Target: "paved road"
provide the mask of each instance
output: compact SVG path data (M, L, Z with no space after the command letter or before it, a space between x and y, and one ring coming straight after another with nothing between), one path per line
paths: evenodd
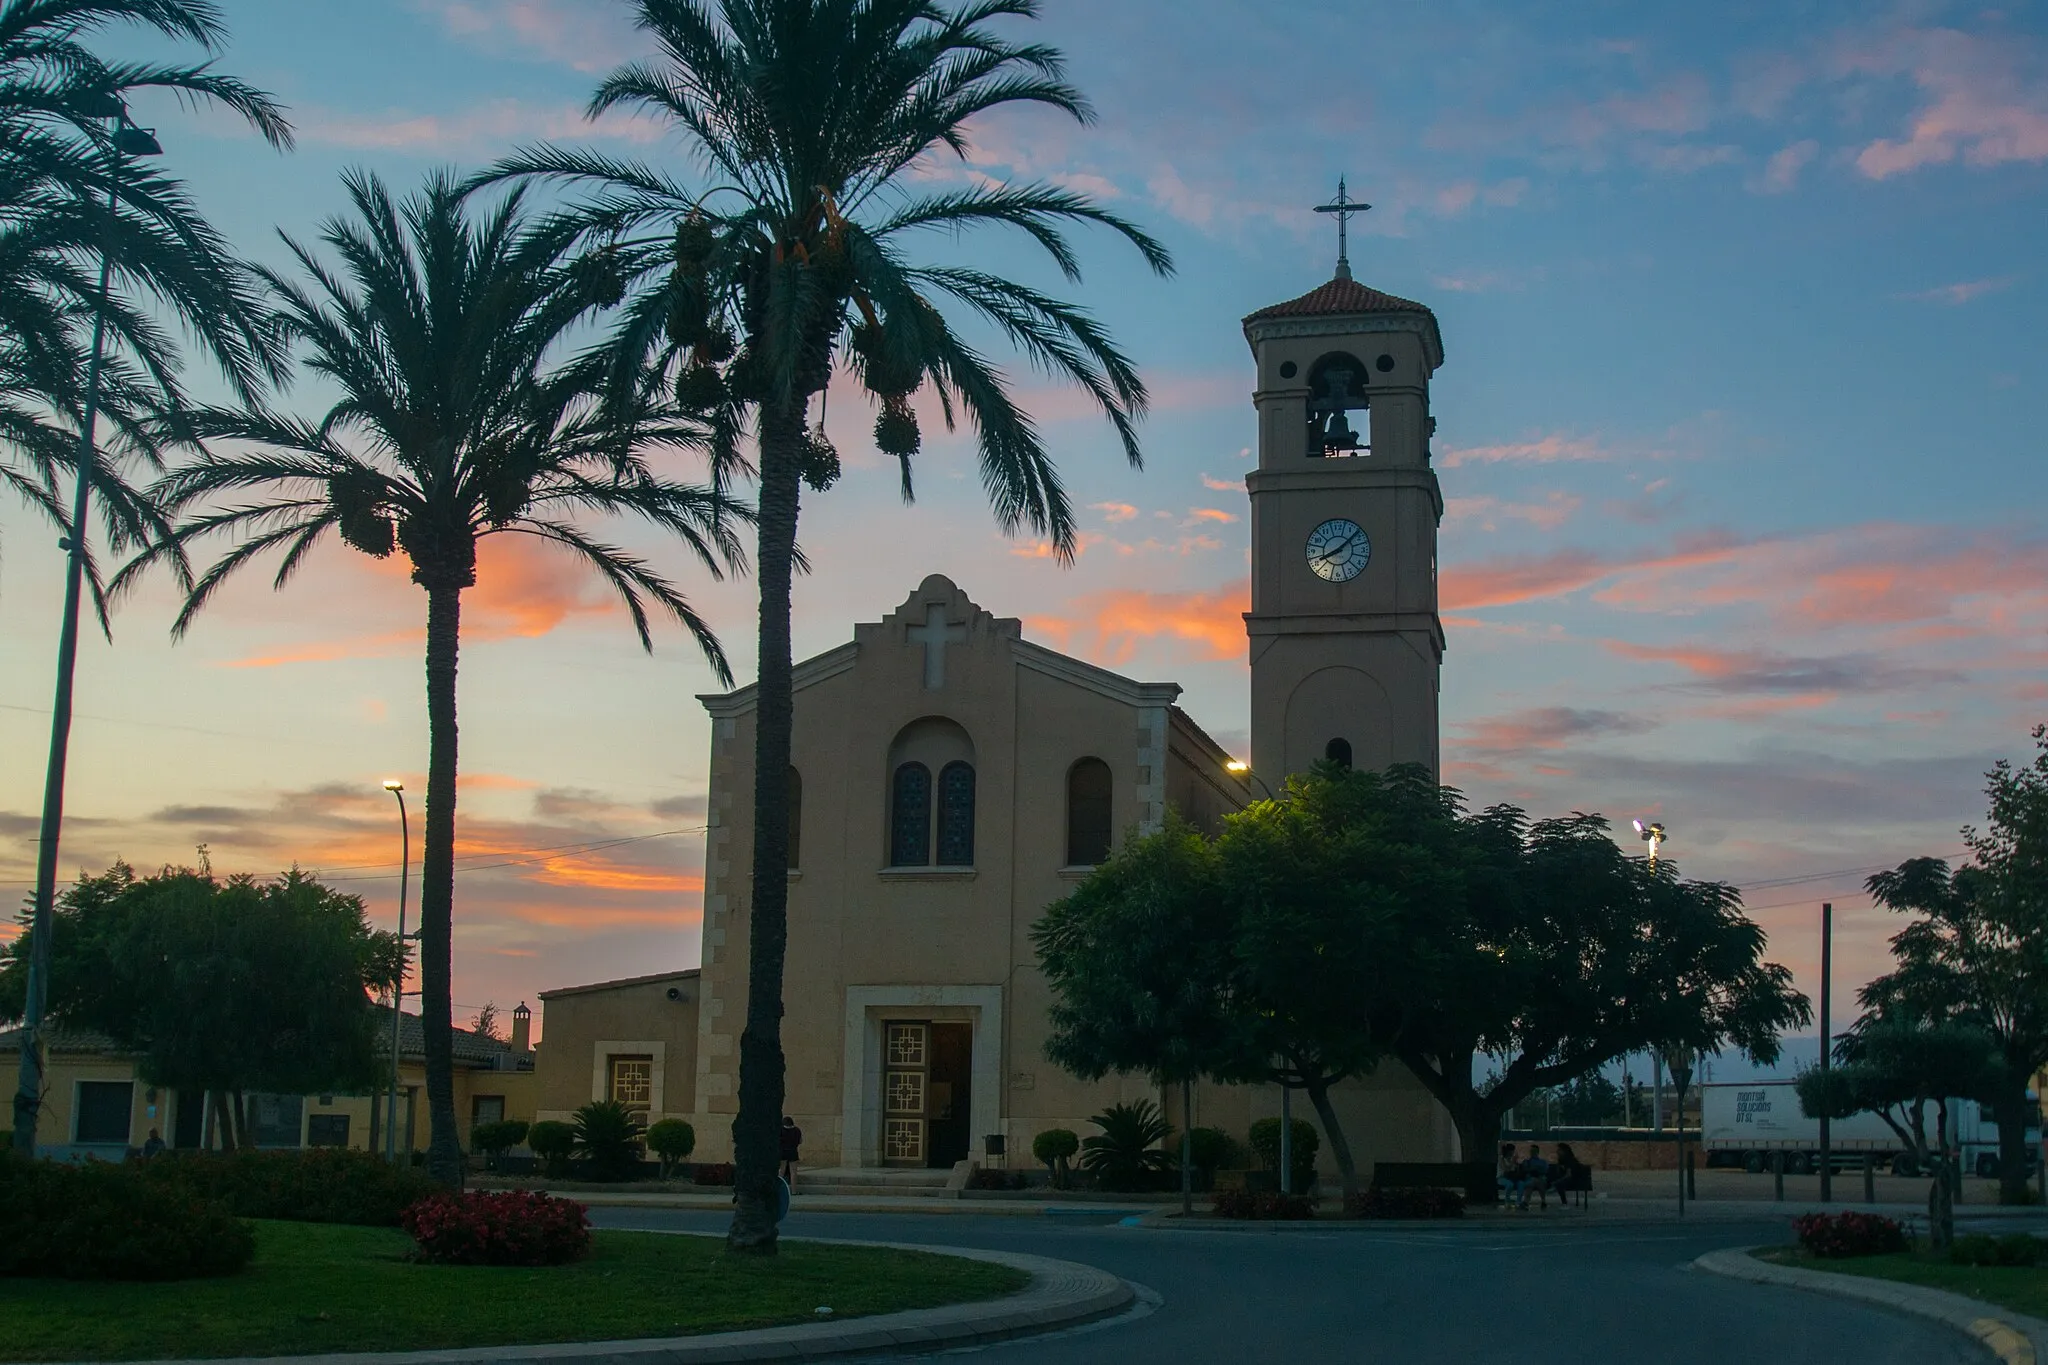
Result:
M1140 1362L1447 1362L1498 1365L1692 1365L1753 1359L1773 1365L1939 1365L1990 1360L1990 1355L1945 1327L1848 1302L1690 1273L1684 1264L1709 1249L1782 1240L1784 1224L1565 1228L1540 1224L1449 1230L1168 1230L1120 1226L1110 1214L1011 1217L797 1214L785 1226L787 1234L983 1247L1067 1258L1102 1267L1156 1292L1160 1302L1151 1314L1049 1337L980 1348L993 1365L1136 1365ZM691 1211L593 1209L600 1227L723 1230L724 1215Z

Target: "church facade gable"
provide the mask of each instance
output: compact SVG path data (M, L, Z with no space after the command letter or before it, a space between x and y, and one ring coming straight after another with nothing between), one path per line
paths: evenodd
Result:
M883 620L857 625L853 642L797 666L793 728L793 827L784 1030L787 1106L807 1134L807 1160L943 1166L983 1151L987 1135L1029 1137L1054 1122L1077 1126L1117 1093L1052 1074L1041 1060L1047 999L1028 933L1041 913L1130 831L1157 828L1170 804L1205 825L1245 802L1243 780L1225 770L1229 756L1174 706L1178 685L1135 681L1023 640L1019 621L987 613L944 577L931 576ZM728 1121L736 1106L738 1034L744 1022L754 708L752 688L702 698L713 724L696 1099L706 1160L729 1145Z

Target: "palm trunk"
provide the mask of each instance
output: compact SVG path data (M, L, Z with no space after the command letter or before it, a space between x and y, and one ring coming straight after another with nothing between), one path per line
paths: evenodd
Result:
M437 579L426 584L429 602L426 657L429 751L420 890L420 963L424 1064L430 1127L428 1170L436 1180L451 1188L461 1188L464 1172L454 1107L452 1047L452 899L458 745L457 692L461 584Z
M757 569L759 585L758 669L754 771L754 826L748 950L748 1007L740 1045L738 1110L732 1126L735 1169L735 1208L727 1243L735 1253L776 1254L778 1134L785 1091L785 1060L781 1044L782 996L787 937L788 793L792 719L790 601L793 558L800 501L800 451L804 436L804 402L762 407Z

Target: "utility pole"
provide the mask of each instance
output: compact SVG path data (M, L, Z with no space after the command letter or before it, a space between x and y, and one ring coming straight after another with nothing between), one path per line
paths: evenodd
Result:
M1831 1000L1831 956L1832 904L1824 902L1822 906L1821 933L1821 972L1819 1013L1820 1035L1820 1053L1819 1068L1824 1081L1830 1066L1831 1037L1830 1026ZM1832 1165L1830 1121L1824 1109L1819 1121L1819 1141L1821 1162L1819 1196L1821 1203L1830 1202L1832 1193Z

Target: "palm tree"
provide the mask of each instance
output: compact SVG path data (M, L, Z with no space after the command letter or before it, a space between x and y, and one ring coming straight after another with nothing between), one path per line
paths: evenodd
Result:
M169 90L188 102L216 104L240 115L275 147L291 146L290 126L271 97L206 65L169 65L103 59L85 41L103 30L132 25L215 52L227 35L213 0L0 0L0 396L0 479L68 532L62 498L45 496L75 464L84 424L92 320L103 315L107 346L94 406L113 428L115 459L97 458L90 473L113 549L137 547L153 528L151 511L120 471L136 458L160 468L161 447L149 423L183 403L178 345L159 318L175 319L245 397L275 372L276 352L255 282L176 180L122 155L118 146L127 95L141 89ZM95 573L92 582L104 626L107 605ZM104 297L100 277L102 260L113 263Z
M732 520L745 512L713 490L659 478L641 450L702 442L701 426L658 403L599 405L602 365L586 357L554 362L571 331L620 297L603 261L577 254L575 230L528 217L517 192L472 222L461 189L442 173L400 205L374 176L345 177L354 217L323 224L321 239L342 262L337 270L286 237L309 285L263 270L285 336L305 348L306 364L342 395L318 421L299 420L256 405L198 413L188 427L197 439L233 441L244 453L208 453L170 474L158 489L167 506L186 514L173 543L180 546L223 533L240 539L192 583L173 630L178 634L233 573L271 551L282 552L273 583L283 588L331 529L350 547L379 559L402 551L427 597L426 664L430 740L421 880L421 985L430 1122L429 1169L451 1186L463 1178L452 1089L450 962L457 761L457 663L462 592L476 582L477 541L494 533L531 535L571 551L615 589L650 650L649 604L682 623L722 680L731 676L717 640L675 586L642 559L592 537L574 520L578 513L631 514L679 537L714 578L740 557Z
M35 943L46 944L54 900L81 597L89 588L105 631L108 603L90 548L90 499L97 490L106 541L118 554L165 530L154 508L129 485L122 468L137 460L160 468L159 448L148 423L181 407L178 351L160 315L180 321L244 396L274 372L276 352L251 278L205 221L177 181L134 165L131 157L159 152L153 136L129 123L125 95L139 88L167 88L189 103L217 103L239 114L275 146L289 145L290 129L269 96L208 68L102 60L84 40L122 23L214 50L225 34L212 0L0 0L0 479L64 532L67 561L34 898ZM46 947L31 961L14 1110L15 1148L33 1152L43 1087L40 1037L49 963ZM102 458L95 419L104 412L114 431L113 451ZM67 473L73 484L68 509L62 486Z
M544 177L584 189L583 221L627 276L642 283L617 329L615 385L662 375L712 420L719 477L742 469L736 440L750 424L758 437L758 686L748 1012L741 1043L738 1113L733 1125L738 1197L728 1245L736 1251L774 1252L776 1137L785 1084L780 1028L786 933L787 780L791 714L790 591L802 484L823 492L839 475L837 456L808 413L838 362L849 364L879 405L877 445L900 460L906 500L921 436L909 399L929 385L950 426L963 411L977 433L982 481L1004 530L1029 527L1070 559L1074 544L1073 512L1045 447L996 368L954 329L943 304L990 324L1038 366L1083 386L1115 428L1133 465L1140 460L1134 425L1147 400L1137 371L1084 309L978 268L914 264L906 238L991 224L1028 232L1072 281L1080 268L1063 231L1074 224L1104 224L1134 244L1157 273L1172 270L1163 246L1081 195L1045 184L924 190L933 160L967 151L970 121L1004 104L1048 105L1086 124L1093 116L1051 47L1007 42L993 21L1037 16L1037 0L636 0L637 23L660 47L660 60L624 66L600 85L589 111L646 110L680 128L718 188L699 192L654 169L588 153L541 147L520 152L489 175Z

